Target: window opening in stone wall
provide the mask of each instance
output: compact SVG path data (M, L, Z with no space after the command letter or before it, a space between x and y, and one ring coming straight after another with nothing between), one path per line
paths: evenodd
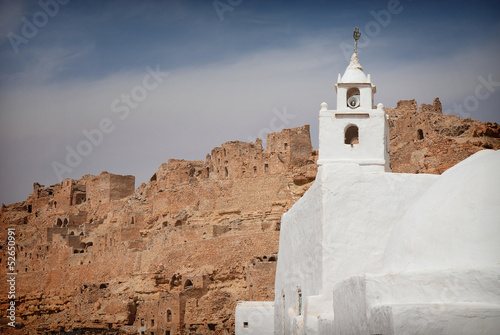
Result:
M85 194L80 194L76 195L76 201L75 199L76 205L84 203L86 201L86 197Z
M359 142L358 135L359 137L358 131L358 127L355 125L350 125L345 131L345 144L347 144L353 146L354 144L358 144Z
M210 175L210 168L208 167L206 167L207 177L211 176Z
M169 310L167 310L167 322L171 322L172 320L172 312Z
M248 322L243 322L243 326L244 328L248 328Z
M229 168L225 167L225 177L228 177L228 169Z
M224 147L223 153L225 157L226 155L226 149Z
M68 219L66 218L65 217L63 225L66 226L68 225Z
M422 140L424 139L424 135L422 129L418 129L417 134L418 140Z
M288 143L284 143L284 149L287 150L288 148Z
M193 285L192 281L188 279L189 280L186 280L184 287L185 288L192 287Z
M57 208L57 201L54 201L54 208Z
M61 219L59 218L58 217L56 225L59 227L61 227L63 223Z
M208 326L209 330L214 331L216 330L216 324L209 323Z
M256 174L257 172L257 168L255 165L253 168L254 173Z
M170 330L167 330L165 333L165 335L170 335L170 333L171 335Z
M28 209L27 207L28 213L32 213L32 205L28 205Z
M151 319L151 327L154 327L154 319Z
M264 165L264 171L267 172L268 172L269 166L267 163Z

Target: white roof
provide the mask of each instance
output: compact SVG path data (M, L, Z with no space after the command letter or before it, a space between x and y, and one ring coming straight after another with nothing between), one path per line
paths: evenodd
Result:
M394 228L384 254L384 269L390 272L435 270L461 267L496 266L500 265L500 191L500 151L482 150L443 173L433 185L417 199Z
M353 53L351 57L350 63L346 69L342 77L341 82L344 83L369 83L368 77L364 74L362 66L360 65L358 57L356 53Z

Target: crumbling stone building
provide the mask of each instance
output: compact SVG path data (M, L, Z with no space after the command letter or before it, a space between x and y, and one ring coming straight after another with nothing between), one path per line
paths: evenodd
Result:
M23 202L2 206L0 213L0 251L0 265L6 269L7 227L15 228L17 285L16 298L16 317L17 333L57 333L61 331L78 331L92 333L197 334L234 334L234 311L238 300L258 301L274 299L274 280L282 215L304 194L316 177L317 152L311 145L309 129L308 125L268 134L266 149L259 138L252 143L232 141L214 148L204 161L167 160L147 182L137 187L133 176L120 176L105 172L97 176L86 175L78 180L65 179L62 183L46 187L35 182L32 194ZM438 173L484 147L499 148L499 125L442 115L438 108L419 112L415 102L407 101L385 111L390 115L391 136L391 169L396 172L425 172ZM5 295L0 300L0 326L6 330L6 308L9 302ZM2 293L6 282L6 271L1 271L0 278Z

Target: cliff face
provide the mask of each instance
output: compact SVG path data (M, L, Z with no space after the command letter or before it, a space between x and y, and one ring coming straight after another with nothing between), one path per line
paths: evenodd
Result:
M134 189L134 177L113 175L105 172L98 176L85 176L78 180L66 180L59 184L47 187L35 183L33 194L24 202L1 207L0 218L2 226L0 243L3 251L7 250L7 227L14 227L16 235L16 323L20 333L82 330L90 333L109 332L160 334L234 334L234 312L237 300L274 300L274 276L276 265L281 217L304 193L315 180L317 152L312 149L308 125L268 134L266 151L259 140L253 143L229 142L213 150L204 161L171 160L161 166L148 183ZM442 114L437 98L432 105L422 105L419 112L415 101L400 101L396 108L385 109L390 116L391 136L391 165L394 172L423 173L440 173L479 150L500 147L499 126ZM8 300L6 295L0 297L2 328L6 329ZM0 281L5 286L7 271L2 271ZM6 269L7 257L3 255L0 264Z
M212 150L205 161L170 160L161 166L148 183L134 189L134 177L114 175L104 172L97 176L85 176L78 180L65 180L60 184L47 187L35 183L33 193L25 202L2 207L0 216L3 228L1 232L2 248L6 249L7 227L15 227L18 276L16 294L18 328L24 327L23 331L44 332L78 330L93 332L123 331L129 333L145 332L159 334L197 333L234 333L234 312L237 300L269 300L274 298L274 277L278 248L280 218L307 189L316 176L316 152L312 149L308 125L267 135L268 150L264 150L259 139L254 143L230 142ZM8 304L7 296L2 296L0 305L4 326L9 320L4 317ZM3 270L1 284L6 283Z
M398 101L396 108L385 108L390 118L390 139L391 165L393 172L418 173L428 173L439 174L478 151L484 149L498 149L500 145L500 128L498 124L489 122L485 123L468 118L463 120L454 115L443 115L440 101L437 97L432 104L421 104L419 109L416 100L408 100Z

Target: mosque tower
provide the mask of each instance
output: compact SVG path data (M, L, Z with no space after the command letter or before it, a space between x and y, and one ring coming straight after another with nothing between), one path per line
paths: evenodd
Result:
M318 165L345 163L356 163L366 171L383 171L390 172L389 159L389 128L386 114L381 103L375 109L373 96L376 92L376 87L371 81L370 75L365 75L359 61L357 53L357 46L351 57L350 63L346 69L344 75L338 75L338 81L335 85L337 96L337 105L336 110L327 110L327 103L322 103L319 118L319 156ZM357 44L356 33L355 31L355 44Z

